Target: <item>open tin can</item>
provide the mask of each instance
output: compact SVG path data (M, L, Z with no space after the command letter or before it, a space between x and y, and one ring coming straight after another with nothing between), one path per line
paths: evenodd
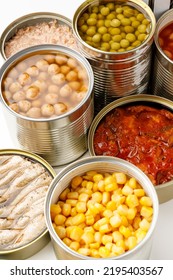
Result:
M121 97L133 94L147 93L147 90L149 85L151 62L152 49L153 37L155 29L155 17L149 6L141 0L128 0L112 1L102 0L96 1L90 0L82 3L75 12L73 19L73 26L74 34L76 35L80 51L89 61L93 69L95 80L94 88L95 102L95 113L99 112L103 107L112 101ZM127 5L133 9L134 8L144 15L150 23L150 26L147 38L138 46L128 50L116 51L107 51L94 47L81 38L78 21L89 12L93 7L98 9L104 5L111 4L122 7ZM110 14L113 17L112 13L116 11L111 11ZM109 30L108 26L103 28ZM94 16L92 13L90 17ZM115 32L119 32L116 29ZM106 22L105 24L110 24Z
M1 221L0 226L1 243L0 250L0 259L26 259L37 253L39 251L50 241L48 231L45 223L44 230L39 231L39 234L29 241L18 246L14 246L14 242L21 236L19 228L19 223L17 227L17 222L21 221L25 215L25 213L21 211L22 209L20 205L25 199L38 190L38 184L33 184L37 181L33 179L32 191L31 188L32 181L28 182L28 186L21 187L21 189L16 187L15 196L8 199L5 203L1 201L0 208L0 217ZM9 187L8 186L8 190L12 184L12 182L16 180L16 185L22 175L21 170L22 165L28 162L34 167L38 166L44 170L45 174L47 174L52 181L56 174L53 168L42 158L36 155L26 151L14 149L2 149L0 152L0 167L4 171L0 171L3 173L3 181L6 177L10 178L10 174L12 174L12 168L18 170L16 169L20 167L16 164L14 164L14 157L17 157L18 163L22 164L20 168L20 172L18 171L16 175L11 178L12 181L8 183ZM11 231L15 232L18 235L13 235L12 232L10 234L10 224L5 229L4 222L11 222ZM37 228L29 229L28 227L28 232L29 236L35 232L38 232ZM5 217L11 214L15 215L14 219L9 220ZM1 178L1 194L0 199L2 200L3 196L2 191L2 175ZM25 204L23 210L29 210L29 207L34 205L30 206ZM44 188L40 185L41 190L44 196ZM23 175L27 168L26 165L23 168ZM44 215L44 203L42 203L43 211L42 215ZM8 243L5 242L5 235L7 239L9 239ZM5 172L4 170L8 165L8 170ZM21 230L25 230L23 223ZM33 212L32 221L35 218ZM15 211L20 208L20 212ZM18 201L18 204L15 204L15 201ZM15 224L15 229L12 228ZM13 208L12 212L9 210ZM30 183L30 192L29 189L29 185ZM18 199L20 195L21 199ZM10 165L10 160L11 162L11 168ZM27 223L26 228L27 230Z
M103 123L107 115L116 109L125 107L128 111L128 106L139 105L149 106L153 108L157 108L160 110L165 109L169 112L173 113L173 103L172 101L162 97L150 95L142 94L140 95L133 95L126 97L121 98L112 102L102 109L97 115L93 121L90 127L88 135L88 142L89 152L91 156L96 156L94 142L94 137L99 124ZM170 181L163 183L155 185L155 188L157 192L160 204L173 199L173 180L171 179ZM125 138L127 150L128 150L129 143L130 139ZM132 143L136 143L135 138L131 138ZM139 128L132 126L132 131ZM120 150L123 145L123 139L118 141L122 141L122 145L120 144ZM115 128L113 126L110 130L113 129L116 136ZM133 154L134 158L138 158L138 155ZM144 152L144 157L147 156L147 151L146 154ZM132 155L129 154L128 161ZM107 147L107 143L102 143ZM145 126L144 122L141 126ZM171 161L171 158L167 160ZM116 113L119 114L124 114L122 113ZM164 126L162 129L165 130ZM172 135L169 139L171 140ZM139 163L138 160L135 162ZM128 123L130 124L130 119ZM133 126L133 121L131 123ZM153 140L153 144L154 142L156 140ZM152 120L152 117L149 119ZM170 129L173 127L169 127ZM146 134L150 132L146 132ZM173 176L173 174L170 175ZM110 124L111 126L111 121ZM139 138L140 140L140 135ZM161 159L161 154L160 157Z
M48 44L31 47L23 50L10 57L3 65L0 71L1 83L1 99L9 130L13 139L18 147L28 150L41 156L47 160L52 166L59 166L71 162L83 155L87 150L87 133L94 115L93 92L94 77L92 69L88 61L75 51L67 47ZM59 82L62 86L63 90L61 95L62 99L66 98L68 104L64 108L70 108L61 114L58 113L50 118L38 118L27 115L23 112L19 113L11 109L7 101L2 92L3 90L3 81L6 74L8 75L8 71L15 70L15 66L29 60L32 68L33 63L31 59L35 57L45 56L44 55L65 57L65 61L74 61L82 71L79 71L81 76L85 72L86 87L84 83L78 82L84 80L83 75L81 79L76 80L81 88L84 84L84 87L78 90L71 88L68 84L66 89L66 78L64 78L66 74L58 73L58 79L55 73L55 75L39 70L39 74L41 73L41 78L40 79L36 73L35 82L32 77L29 87L33 88L33 83L37 82L36 88L34 87L40 94L38 98L42 98L42 93L41 88L44 87L44 94L47 94L49 85L51 86L51 97L52 95L52 85L54 90L53 95L57 101L56 101L53 106L52 100L48 102L48 107L55 111L54 107L56 102L61 103L59 100ZM74 71L69 71L69 69L74 70L73 65L67 66L69 65L64 64L66 69L77 79L79 75ZM21 90L24 91L25 85L19 85L17 75L16 80ZM55 63L50 62L57 70L61 69L61 65L54 65ZM73 106L69 105L68 99L72 98ZM33 101L38 101L34 98L32 101L27 100L27 105L29 103L33 104ZM52 75L56 81L52 82ZM38 104L33 106L38 108ZM67 96L67 90L70 95ZM61 79L63 75L63 81Z

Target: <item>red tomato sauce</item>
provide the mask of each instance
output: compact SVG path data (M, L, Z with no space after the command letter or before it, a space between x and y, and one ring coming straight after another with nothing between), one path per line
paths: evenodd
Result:
M94 136L94 150L96 155L103 155L112 156L124 159L139 167L144 173L146 173L155 186L169 181L173 179L173 113L172 113L165 109L159 109L152 107L141 105L132 105L130 106L122 107L113 109L112 111L105 116L96 129Z
M173 22L169 24L162 29L159 34L158 41L159 39L159 44L164 53L172 60L173 60Z

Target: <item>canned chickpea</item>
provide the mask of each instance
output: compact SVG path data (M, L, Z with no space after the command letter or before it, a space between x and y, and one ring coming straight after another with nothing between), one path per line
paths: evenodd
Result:
M149 258L153 232L157 218L158 206L158 199L154 188L151 182L146 175L133 165L123 160L110 157L99 156L83 159L71 164L60 172L51 185L47 195L45 208L47 225L57 259L90 259L95 258L122 259L145 259ZM145 250L141 249L145 246Z

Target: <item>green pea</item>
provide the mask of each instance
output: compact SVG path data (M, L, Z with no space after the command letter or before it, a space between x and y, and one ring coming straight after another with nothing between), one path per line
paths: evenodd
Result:
M121 34L119 33L121 32L119 28L111 28L111 30L109 31L112 36L115 35Z
M147 34L146 34L143 33L139 34L137 38L138 38L138 40L142 42L147 38Z
M104 24L106 27L110 27L111 25L111 20L107 19L106 19L104 23Z
M110 11L114 11L115 7L114 3L110 2L112 3L107 3L106 7L107 6L108 7Z
M98 32L101 34L103 34L107 33L107 28L104 26L98 28Z
M104 16L103 15L99 13L97 17L99 19L104 19Z
M96 32L96 28L93 26L91 27L89 27L86 32L87 35L89 36L93 36Z
M122 20L124 17L124 15L122 14L118 14L117 17L117 19Z
M132 33L128 33L126 36L126 39L131 43L132 43L136 40L136 36Z
M87 20L87 24L90 26L92 26L96 25L97 21L95 18L90 18Z
M121 7L117 7L119 8L115 8L117 9L115 10L117 14L122 14L123 10Z
M135 28L136 28L140 25L140 21L136 20L132 21L131 25Z
M102 15L106 16L110 13L110 9L107 7L103 7L100 11Z
M126 39L122 39L120 42L120 46L123 48L127 48L130 44L128 40Z
M105 17L108 18L106 19L112 20L116 18L116 15L112 13L111 13Z
M142 24L141 23L138 27L138 31L141 33L146 33L146 27L147 29L146 25Z
M106 42L103 42L101 45L102 50L109 51L110 49L110 44Z
M140 21L141 22L145 19L144 15L142 13L138 13L138 16L137 14L136 19Z
M111 24L112 27L119 27L121 25L121 21L117 19L112 19L110 24Z
M84 13L83 16L83 17L86 21L89 17L89 14L88 13Z
M137 46L141 45L141 41L137 40L136 41L132 43L133 48L134 47L139 47Z
M111 35L108 33L106 33L102 35L102 38L103 42L109 42L111 39Z
M121 24L124 26L128 26L131 25L131 20L128 18L122 18L121 20Z
M101 34L97 33L92 37L92 41L95 43L99 43L101 40Z
M83 24L80 28L80 30L84 33L87 31L88 27L87 25Z
M134 29L135 30L133 26L127 25L129 26L124 26L124 31L127 33L134 33Z
M128 8L124 10L123 13L125 17L129 17L129 18L134 15L134 13L133 9L129 8Z
M80 17L77 23L79 27L83 25L85 22L85 21L84 17Z
M116 42L113 42L111 45L111 49L115 51L119 50L121 46L120 47L120 43Z
M122 37L119 33L118 35L114 35L113 37L113 41L116 42L120 42L122 39Z
M98 6L93 6L92 9L92 13L98 13L99 11L99 10Z
M104 25L104 20L103 19L99 19L97 22L97 27L105 26Z
M121 48L117 51L120 52L125 52L125 48Z
M98 19L97 18L97 14L96 13L92 13L90 16L90 18Z

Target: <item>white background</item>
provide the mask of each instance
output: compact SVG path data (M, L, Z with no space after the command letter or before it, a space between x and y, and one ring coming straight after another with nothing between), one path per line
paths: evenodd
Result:
M83 2L83 0L5 0L1 6L0 13L0 35L6 27L14 20L26 14L34 12L52 12L64 15L69 18L72 19L74 13L79 4ZM153 244L150 259L155 260L173 260L173 199L168 202L160 205L159 217L156 229L155 231ZM13 139L11 138L9 133L10 127L7 127L5 118L2 111L2 105L0 101L0 149L7 148L16 148L13 143ZM30 260L54 260L55 256L50 241L49 244L45 247L38 253L30 258ZM0 56L0 66L4 62Z

